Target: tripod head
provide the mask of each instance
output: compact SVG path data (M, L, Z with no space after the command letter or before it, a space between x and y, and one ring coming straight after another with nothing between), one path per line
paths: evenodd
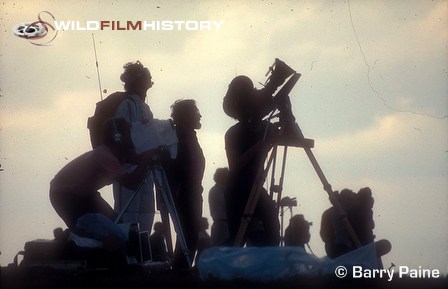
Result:
M164 145L161 145L155 149L151 150L153 151L151 158L153 164L159 164L171 159L171 158L168 146Z

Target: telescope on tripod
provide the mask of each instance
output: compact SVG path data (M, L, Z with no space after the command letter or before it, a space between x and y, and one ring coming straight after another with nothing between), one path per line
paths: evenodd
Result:
M348 220L336 194L327 180L311 149L314 147L314 140L305 138L293 114L289 94L298 81L301 75L281 60L275 58L275 61L266 74L267 79L262 90L260 90L259 101L255 102L258 107L253 110L267 120L267 124L263 141L271 144L269 157L265 167L262 165L258 170L256 178L251 190L238 231L234 241L234 246L243 246L246 232L253 215L269 170L271 170L270 195L273 200L276 193L277 195L277 216L281 204L287 154L288 147L302 147L305 151L325 190L329 196L331 202L340 216L345 229L346 229L356 247L360 247L361 243ZM278 146L283 146L283 153L279 183L275 185L275 171ZM232 116L232 112L237 109L230 103L224 102L224 109L227 114ZM274 135L270 132L268 136L268 128L274 124L276 128ZM274 123L273 120L278 117L279 121ZM281 87L279 91L275 93L279 87Z

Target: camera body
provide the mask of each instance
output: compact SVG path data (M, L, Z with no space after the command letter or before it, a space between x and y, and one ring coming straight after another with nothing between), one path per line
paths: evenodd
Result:
M305 139L299 127L295 121L295 118L292 111L292 107L289 95L290 92L300 78L301 74L295 71L282 61L276 58L274 64L269 69L266 75L269 76L265 84L265 89L271 93L274 93L282 85L281 89L276 94L272 96L273 107L270 118L275 110L279 111L278 133L277 137L276 144L301 147L306 147L310 148L314 147L314 140L310 139Z
M264 87L272 94L276 91L278 87L282 85L289 77L295 74L297 74L297 72L290 67L284 62L276 58L273 65L269 67L268 72L264 75L268 77L267 78L266 83L265 81Z

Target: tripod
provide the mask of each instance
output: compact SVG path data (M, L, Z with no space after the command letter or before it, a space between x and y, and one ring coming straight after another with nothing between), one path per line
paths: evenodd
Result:
M261 166L258 171L256 178L246 205L239 229L234 241L234 246L242 246L244 242L244 237L251 220L259 199L262 187L270 168L275 161L277 153L277 146L274 146L265 169ZM343 224L356 246L361 248L361 244L343 209L338 200L337 195L333 192L331 187L317 161L311 149L310 141L308 144L304 143L303 147L319 178L323 185L323 187L329 196L331 202L340 216ZM285 145L281 175L279 185L271 184L271 197L273 197L273 192L277 193L277 205L280 202L283 186L287 148L287 145ZM298 125L296 123L299 135L302 139L306 140L303 135ZM274 176L274 168L272 171ZM296 144L295 146L300 146Z
M258 171L247 202L237 234L234 241L234 246L243 246L246 232L255 210L265 179L272 164L275 169L277 150L277 145L284 145L283 160L279 186L274 184L274 168L271 183L271 199L275 191L277 194L277 205L280 202L284 178L286 157L288 146L303 147L320 180L332 203L340 217L344 226L357 248L361 247L361 244L343 209L338 200L337 195L333 192L331 187L317 161L311 149L314 145L314 141L310 139L306 139L297 123L292 126L290 122L288 127L289 131L283 126L282 130L293 133L292 138L285 138L290 136L284 134L278 142L273 148L265 169L261 165ZM281 100L290 100L288 95L300 77L300 73L293 71L291 77L283 86L274 98ZM269 123L275 111L274 109L269 116ZM281 64L285 64L277 59L276 63ZM266 140L267 128L266 128L264 140ZM267 148L266 155L270 151Z
M154 163L149 168L144 178L137 189L131 197L115 220L115 224L119 221L141 189L149 176L152 175L154 182L157 195L162 197L163 207L161 210L162 223L169 229L166 232L167 245L169 253L172 255L173 251L169 222L169 217L171 217L173 224L182 253L185 256L188 266L191 267L192 263L184 235L179 218L171 192L164 169L160 163Z

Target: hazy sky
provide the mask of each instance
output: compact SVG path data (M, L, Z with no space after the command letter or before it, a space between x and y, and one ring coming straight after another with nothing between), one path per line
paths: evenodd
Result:
M224 148L224 132L236 122L222 112L222 100L231 79L240 74L248 75L256 83L265 81L264 74L276 57L281 59L303 75L291 94L294 113L305 136L315 140L314 154L334 189L372 187L375 199L375 233L378 239L388 238L394 247L383 260L386 267L392 263L418 268L437 268L446 274L448 265L448 129L447 32L448 1L353 1L344 1L220 1L84 1L21 1L15 4L10 1L1 3L0 66L1 147L0 196L0 265L7 265L28 240L52 237L53 228L64 225L51 207L48 196L49 182L59 169L78 155L90 149L86 120L93 112L95 104L100 99L91 32L95 35L102 87L110 93L123 88L119 78L125 62L139 60L151 69L155 85L149 92L148 103L157 118L169 118L171 104L178 98L195 98L203 116L199 138L207 160L203 186L206 201L215 169L227 165ZM40 11L50 11L56 20L90 21L224 21L219 30L205 31L119 31L115 30L83 31L59 31L50 46L37 46L12 34L12 29L16 24L37 21ZM283 196L297 197L299 204L293 213L303 213L313 224L310 246L319 257L325 254L319 231L321 214L330 204L319 180L302 149L289 149ZM111 190L106 188L101 195L112 203ZM48 14L41 14L42 21L54 23ZM208 217L208 204L205 200L204 211ZM51 31L40 43L51 39Z

